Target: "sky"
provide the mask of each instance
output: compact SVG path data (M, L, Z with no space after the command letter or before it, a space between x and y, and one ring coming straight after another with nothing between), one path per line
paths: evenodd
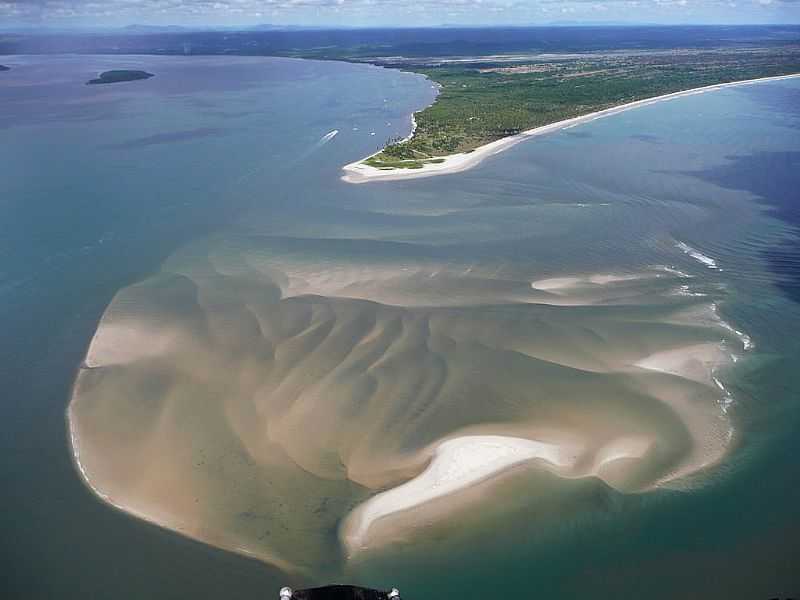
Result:
M113 27L133 24L229 27L263 24L323 26L391 26L398 27L452 25L521 25L566 22L587 23L648 23L671 24L738 23L800 23L800 0L0 0L0 25L7 27L17 24L47 27Z

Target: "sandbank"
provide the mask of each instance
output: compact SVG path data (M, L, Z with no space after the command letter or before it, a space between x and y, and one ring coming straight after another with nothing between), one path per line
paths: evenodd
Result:
M412 508L467 487L520 463L538 458L558 469L573 464L577 456L577 449L521 438L496 435L473 435L450 439L439 444L429 465L420 475L403 484L374 496L358 507L352 515L343 538L350 552L360 549L371 524L380 518Z
M353 259L332 265L328 255L265 252L261 239L226 256L207 241L172 259L164 273L119 291L100 323L74 388L68 416L73 454L82 479L102 500L130 514L191 538L273 564L289 572L335 575L362 549L376 550L391 539L411 539L472 502L492 498L503 482L525 474L544 477L560 490L560 481L591 477L620 492L636 492L676 481L720 460L729 447L729 422L722 409L729 396L713 378L713 369L725 360L736 330L724 328L708 300L671 297L670 292L687 278L666 271L633 273L611 270L577 273L500 272L491 264L399 260ZM553 498L533 490L530 505ZM207 264L183 263L198 256L213 257ZM613 305L623 295L625 306Z
M642 458L656 442L653 438L633 435L615 439L599 447L588 447L572 435L562 435L558 439L552 438L547 442L505 435L461 435L439 443L428 466L420 475L401 485L373 496L355 509L344 522L342 529L342 540L350 556L381 542L381 536L370 535L370 527L380 519L415 509L446 496L451 496L447 501L452 504L459 501L456 494L530 461L539 460L546 469L561 477L575 478L593 475L602 478L606 468L613 462Z

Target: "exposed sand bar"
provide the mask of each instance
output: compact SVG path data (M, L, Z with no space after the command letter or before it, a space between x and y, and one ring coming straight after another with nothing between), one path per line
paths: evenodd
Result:
M435 158L444 160L440 162L424 164L421 168L383 170L363 163L379 152L344 166L342 180L351 183L363 183L373 181L386 181L435 176L461 172L476 166L486 158L497 154L525 140L617 114L629 110L665 101L708 92L721 89L770 81L777 81L800 77L799 74L759 78L700 87L628 103L539 127L483 145L470 152L454 154Z
M382 517L409 509L434 499L447 495L474 484L512 466L534 459L540 459L557 468L568 466L574 462L577 454L574 449L553 444L514 437L494 435L474 435L450 439L438 445L434 457L423 473L404 484L374 496L357 508L351 517L344 539L351 552L359 549L371 524Z
M202 241L172 258L161 273L120 291L103 316L76 381L68 415L73 454L82 478L102 500L132 515L197 540L325 581L338 577L353 563L376 555L394 539L415 539L459 510L493 498L498 486L524 472L549 481L526 492L528 506L551 506L548 519L562 518L556 498L569 498L590 479L622 494L678 482L721 460L730 446L731 426L723 408L728 396L712 375L737 345L736 330L720 321L709 298L674 294L675 288L693 285L685 275L659 269L643 271L554 272L545 280L534 270L499 272L492 266L399 259L376 261L366 243L359 258L338 256L326 245L316 254L306 247L302 255L251 237L236 244Z

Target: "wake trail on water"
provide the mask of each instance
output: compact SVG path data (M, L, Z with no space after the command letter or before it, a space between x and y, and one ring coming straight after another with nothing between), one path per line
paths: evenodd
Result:
M322 137L317 144L320 147L328 142L334 138L339 132L338 130L334 129Z
M699 263L710 269L720 271L722 270L715 259L701 252L695 248L681 241L676 242L676 247Z

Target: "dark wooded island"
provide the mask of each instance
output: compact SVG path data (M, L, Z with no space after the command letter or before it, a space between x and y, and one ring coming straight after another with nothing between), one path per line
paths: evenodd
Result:
M0 72L5 71L11 70L9 69L11 68L3 65L0 65Z
M87 82L87 85L104 84L115 83L145 79L147 79L155 75L144 71L134 70L112 70L110 71L102 72L98 77Z

